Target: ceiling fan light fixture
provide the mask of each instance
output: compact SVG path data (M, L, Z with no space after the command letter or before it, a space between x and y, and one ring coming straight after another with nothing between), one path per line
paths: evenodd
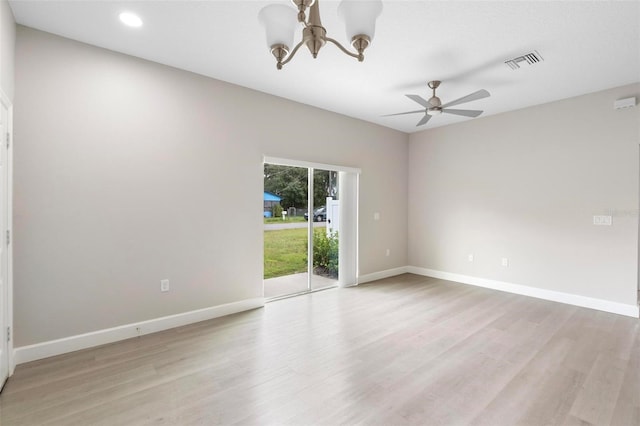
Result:
M276 46L284 46L286 51L289 52L289 47L293 45L294 35L298 21L296 11L292 8L288 6L280 4L267 5L259 11L258 17L259 21L265 28L267 43L268 47L273 51Z
M312 6L315 2L317 0L291 0L292 3L297 7L304 6L305 8L308 7Z
M359 55L358 59L361 63L364 59L363 51L370 45L371 40L368 36L363 34L355 35L351 40L351 45L358 51Z
M427 110L427 114L433 116L442 114L442 109L439 107L432 107L434 108L430 108Z
M305 10L310 7L314 4L316 0L291 0L291 2L298 10L298 21L301 22L305 22L306 19Z
M368 44L373 40L375 33L375 23L382 11L382 0L343 0L338 7L338 15L345 23L347 40L351 40L352 44L357 40L361 38L368 38Z
M277 68L280 69L292 59L302 45L306 45L315 59L321 48L328 43L336 45L342 52L359 60L364 61L364 51L370 44L375 32L375 22L382 10L382 0L343 0L338 7L338 14L345 21L347 36L356 52L350 51L333 38L327 36L327 30L322 26L319 7L319 0L291 0L297 11L292 8L278 4L266 6L259 12L258 18L265 28L268 45L277 62ZM302 41L293 46L295 27L298 22L302 24ZM305 13L309 8L309 18Z

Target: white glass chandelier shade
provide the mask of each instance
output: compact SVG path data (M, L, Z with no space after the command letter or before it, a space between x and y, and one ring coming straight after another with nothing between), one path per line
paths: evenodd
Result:
M375 24L376 20L382 11L382 0L343 0L338 7L338 14L345 22L347 38L350 42L354 36L360 35L364 35L368 36L370 40L373 40L375 29Z
M293 45L294 34L298 24L297 17L297 11L291 7L280 4L267 5L259 11L258 17L259 21L265 28L268 47L272 47L279 44L287 46L290 49Z

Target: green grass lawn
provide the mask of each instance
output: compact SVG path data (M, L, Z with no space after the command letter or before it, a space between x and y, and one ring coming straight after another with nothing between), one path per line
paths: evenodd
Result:
M264 231L264 277L265 279L298 273L307 271L307 228Z
M288 217L283 221L282 217L274 218L264 218L264 222L265 224L272 223L282 223L305 222L305 220L303 216L295 216L293 217Z

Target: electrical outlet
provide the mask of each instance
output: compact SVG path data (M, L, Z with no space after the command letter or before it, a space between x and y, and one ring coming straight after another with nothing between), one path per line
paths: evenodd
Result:
M474 256L473 254L469 254L468 256L468 260L469 262L473 262L474 260Z
M388 247L386 250L386 255L387 257L390 256L391 251L390 250Z
M170 284L168 279L162 279L160 283L160 288L161 292L168 292L170 289Z
M380 214L379 212L375 212L373 216L375 221L381 220L380 219Z
M501 260L501 265L504 267L508 267L509 265L509 259L504 257Z

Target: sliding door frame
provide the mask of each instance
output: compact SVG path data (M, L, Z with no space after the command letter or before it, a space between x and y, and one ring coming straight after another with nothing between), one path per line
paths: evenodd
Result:
M357 168L275 157L264 156L263 163L276 165L307 168L308 172L308 189L307 200L309 217L312 218L314 209L313 201L314 187L314 170L324 170L336 172L343 176L351 174L354 187L349 189L346 195L351 198L351 220L341 220L339 234L346 236L339 239L339 249L340 257L338 286L343 287L357 285L358 265L358 255L359 237L358 233L359 179L361 169ZM307 291L290 294L284 297L294 296L314 291L311 286L313 267L313 237L314 227L311 219L307 228L308 234L308 241L307 266L308 272ZM351 228L350 237L347 232L343 232L343 224ZM344 204L341 200L340 215L344 213ZM343 199L342 188L340 188L340 199Z

